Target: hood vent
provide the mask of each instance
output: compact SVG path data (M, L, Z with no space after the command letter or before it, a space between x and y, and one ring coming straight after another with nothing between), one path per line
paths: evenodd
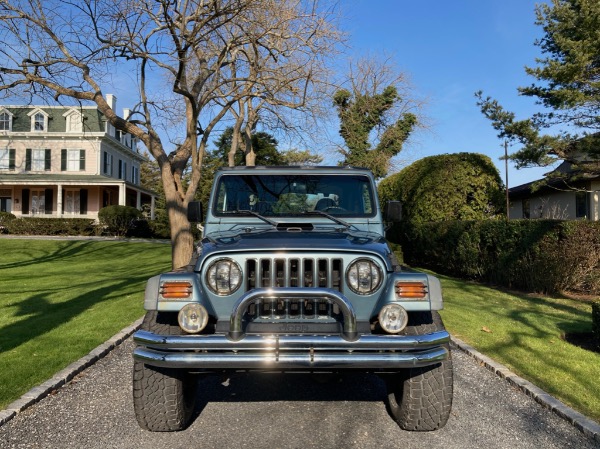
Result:
M301 222L299 223L278 223L277 230L282 231L294 232L309 231L314 229L313 223Z

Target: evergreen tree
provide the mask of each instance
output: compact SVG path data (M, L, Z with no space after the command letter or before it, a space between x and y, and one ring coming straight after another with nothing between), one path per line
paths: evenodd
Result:
M526 73L537 80L530 86L517 88L520 94L538 99L537 103L544 107L544 111L522 120L517 120L514 113L505 110L498 101L489 97L484 98L481 91L476 93L482 113L491 120L500 137L522 145L520 149L509 157L515 161L518 168L530 166L546 166L560 160L567 161L579 173L600 174L600 32L600 3L596 0L553 0L551 4L541 4L536 6L537 19L536 24L543 27L544 37L535 43L541 50L544 57L537 60L538 66L526 68ZM552 176L561 176L558 171Z
M411 113L405 113L388 126L389 118L387 114L395 104L402 101L395 86L388 86L380 93L372 94L356 90L352 92L342 88L336 92L333 99L340 121L340 134L347 146L347 151L343 152L345 158L342 164L368 168L373 171L375 177L382 177L387 174L391 158L399 153L417 121L416 116ZM383 129L377 145L373 146L370 140L371 134L375 128Z

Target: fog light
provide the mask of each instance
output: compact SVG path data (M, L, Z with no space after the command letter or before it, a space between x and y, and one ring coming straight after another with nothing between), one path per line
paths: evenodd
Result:
M205 308L201 305L197 303L191 303L184 306L180 311L178 315L178 321L181 328L188 333L197 333L202 331L206 326L208 322L208 314Z
M405 309L401 306L397 304L388 304L382 308L379 314L379 321L380 325L384 331L391 334L395 334L401 332L406 326L408 322L408 315Z

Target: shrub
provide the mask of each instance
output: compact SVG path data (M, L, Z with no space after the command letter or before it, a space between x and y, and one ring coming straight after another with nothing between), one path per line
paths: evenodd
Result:
M8 232L6 225L9 221L16 219L16 216L11 213L7 212L0 212L0 233L4 233Z
M94 220L89 219L71 218L67 219L57 218L48 218L26 217L7 221L4 225L6 232L15 235L54 235L69 236L82 235L86 236L93 235L95 231Z
M401 171L379 182L378 192L382 204L390 200L402 201L404 221L423 223L451 220L479 220L502 216L504 211L503 185L498 171L489 157L475 153L457 153L427 157L415 162Z
M454 221L421 224L405 223L388 237L394 242L401 243L406 263L429 268L441 273L529 291L552 293L563 291L573 291L600 295L600 223L584 221L516 220L508 222L497 220L480 221Z
M110 234L117 236L125 236L129 230L133 228L136 221L142 218L142 213L137 209L133 207L127 206L114 205L105 207L99 210L98 216L100 224L105 227Z

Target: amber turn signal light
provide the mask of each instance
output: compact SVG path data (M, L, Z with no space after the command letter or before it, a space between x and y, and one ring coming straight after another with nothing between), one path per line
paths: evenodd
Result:
M192 284L188 282L165 282L161 287L160 292L161 296L166 299L180 299L189 298L192 293Z
M424 299L427 294L427 288L425 284L421 282L405 282L401 281L396 283L395 287L395 291L397 298L402 299Z

